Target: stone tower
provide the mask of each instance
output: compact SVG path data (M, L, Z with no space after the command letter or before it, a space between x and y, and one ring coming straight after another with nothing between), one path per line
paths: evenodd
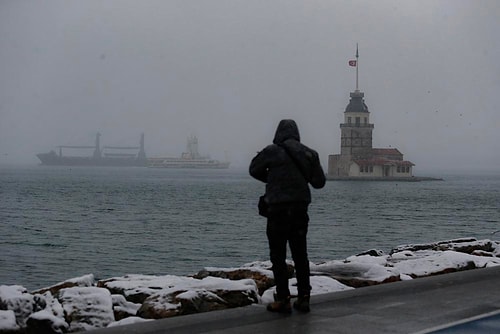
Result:
M366 105L364 101L364 93L356 89L355 91L350 93L350 101L344 113L344 123L340 123L341 133L341 155L346 156L350 156L354 159L365 158L371 156L372 146L372 133L374 125L370 123L368 107Z
M403 154L395 148L373 148L372 143L372 134L375 126L370 122L370 113L364 99L364 93L359 90L358 72L359 64L359 57L358 48L356 48L356 60L349 60L349 66L356 67L356 87L355 91L350 93L350 100L344 112L344 122L340 124L341 134L341 150L340 154L329 155L328 160L328 170L327 177L330 179L343 179L347 178L364 179L397 178L399 179L412 177L412 168L414 165L412 162L403 160Z

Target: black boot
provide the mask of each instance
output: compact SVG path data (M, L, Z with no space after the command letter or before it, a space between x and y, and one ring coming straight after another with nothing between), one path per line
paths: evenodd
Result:
M267 305L267 310L271 312L282 313L288 313L288 314L292 312L290 300L290 295L285 298L280 298L275 295L275 301Z
M310 312L310 297L309 295L305 295L303 296L299 296L297 300L294 302L293 307L297 310L301 312L307 313Z

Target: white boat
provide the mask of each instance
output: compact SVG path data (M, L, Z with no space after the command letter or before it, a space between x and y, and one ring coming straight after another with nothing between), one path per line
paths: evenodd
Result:
M196 136L188 137L187 148L187 152L182 153L181 157L151 157L147 159L148 167L157 168L187 168L210 169L225 169L229 167L230 163L229 161L221 161L201 156L198 151L198 140Z

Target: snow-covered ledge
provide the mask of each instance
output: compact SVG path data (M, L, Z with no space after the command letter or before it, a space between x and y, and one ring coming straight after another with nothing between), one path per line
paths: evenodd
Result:
M221 268L207 267L190 277L168 275L160 276L135 274L95 281L92 274L68 280L46 288L30 292L20 285L0 286L0 333L22 333L26 332L53 333L77 332L111 326L116 326L162 318L270 302L275 289L270 261L257 261L234 268ZM380 250L371 250L343 259L310 264L312 295L341 291L355 288L452 272L500 265L500 243L492 240L477 240L473 237L425 244L401 245L386 253ZM291 293L296 294L296 281L293 277L293 262L289 262Z

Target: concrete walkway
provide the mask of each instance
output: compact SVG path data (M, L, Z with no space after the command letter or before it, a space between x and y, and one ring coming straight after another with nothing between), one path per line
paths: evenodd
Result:
M92 334L115 334L204 333L236 333L240 334L271 333L417 333L455 334L460 333L500 333L500 266L491 268L471 270L462 272L387 284L315 296L311 300L311 314L302 314L295 311L290 315L273 314L266 311L264 305L255 305L242 308L179 317L93 331Z

